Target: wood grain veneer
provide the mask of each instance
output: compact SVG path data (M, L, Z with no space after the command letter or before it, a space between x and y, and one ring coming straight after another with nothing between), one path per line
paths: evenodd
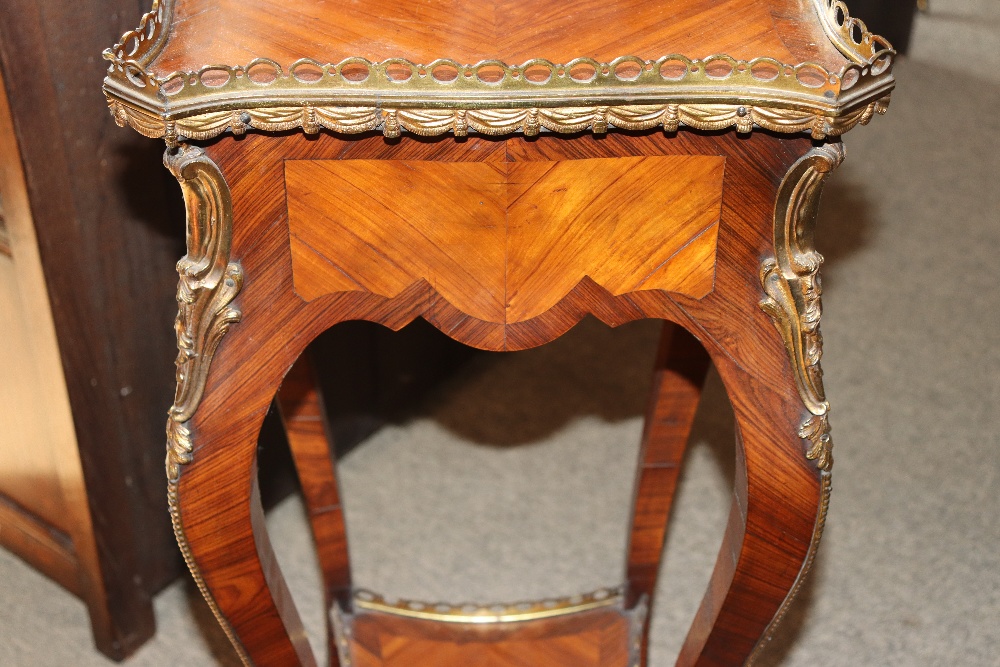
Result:
M355 138L248 135L239 140L219 139L204 148L229 183L233 202L232 259L238 261L245 280L236 302L242 318L231 325L213 359L201 405L187 424L194 446L192 461L183 466L178 484L178 512L191 556L241 649L258 665L313 664L297 614L268 543L256 490L256 438L268 405L301 352L319 333L340 322L360 318L396 329L421 316L454 339L488 349L524 349L553 340L589 313L614 326L638 318L664 318L689 332L664 335L665 351L696 351L686 359L660 358L646 436L629 560L629 575L636 597L653 586L672 485L708 357L717 368L730 395L739 432L737 477L729 525L711 583L680 655L681 665L733 665L745 659L781 606L808 555L821 497L820 470L805 458L800 431L804 409L785 346L770 317L761 308L760 261L774 251L774 210L778 188L791 165L813 148L809 139L757 133L750 137L681 131L675 134L614 132L600 138L589 135L498 139L471 137L462 142L404 138L393 143L372 135ZM493 179L499 166L607 159L642 165L644 157L694 157L689 170L713 173L724 161L713 289L700 298L658 288L618 294L586 277L541 315L506 325L479 319L448 301L426 277L406 285L395 295L345 288L304 301L297 288L289 224L302 225L289 205L288 170L303 167L329 172L327 161L385 161L395 165L430 162L461 166ZM304 459L323 460L309 392L295 373L286 416ZM330 553L342 544L339 509L316 513L311 518L323 551L329 599L346 585L345 557ZM313 466L313 504L328 504L335 481L330 466ZM374 272L379 263L359 267ZM374 179L369 188L387 187Z
M660 568L669 517L687 445L710 360L705 350L695 337L683 329L668 323L662 331L644 423L632 508L632 521L627 552L626 579L629 583L627 605L634 606L643 599L653 600ZM641 647L643 661L647 660L649 620L647 616Z
M367 292L391 299L424 280L447 303L470 317L497 325L528 321L551 309L587 278L616 296L643 290L660 290L700 298L712 290L725 160L710 156L638 156L560 161L448 162L372 160L286 161L285 172L293 278L296 292L308 301L337 292Z
M425 280L445 299L470 316L493 323L504 323L504 290L506 190L502 163L358 160L337 161L289 161L284 165L295 290L308 302L329 293L360 290L392 299L419 280Z
M334 459L335 449L329 430L323 402L309 357L305 356L285 377L276 400L294 459L315 542L325 588L324 598L328 607L335 603L343 603L350 597L351 578L347 547L346 526Z
M716 248L725 160L714 156L637 156L573 160L512 162L509 166L506 280L508 323L528 321L550 310L583 281L588 278L616 297L629 293L649 290L670 292L701 299L713 288Z
M379 613L362 613L347 619L350 629L350 654L352 667L412 667L416 665L433 665L437 667L509 667L513 665L533 665L549 667L629 667L630 616L617 609L601 609L539 621L501 624L489 626L470 624L444 624Z
M161 76L179 70L192 71L211 64L244 65L257 57L268 57L285 67L302 57L324 62L336 62L354 55L377 61L398 57L425 64L446 57L464 64L493 59L516 65L538 57L562 64L583 56L605 63L625 54L651 59L676 52L696 59L722 52L740 60L768 56L786 63L815 62L837 72L847 61L829 42L816 21L800 20L814 11L805 0L768 0L763 2L687 0L571 0L555 3L538 0L503 0L495 2L448 0L397 0L389 5L375 0L358 0L345 4L311 0L277 3L267 0L177 0L173 32L162 54L152 63L151 70Z

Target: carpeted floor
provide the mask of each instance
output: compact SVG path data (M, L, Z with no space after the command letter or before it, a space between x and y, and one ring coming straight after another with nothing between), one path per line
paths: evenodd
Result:
M932 14L919 18L911 57L897 66L899 86L888 115L848 135L849 159L826 188L817 243L824 256L824 361L837 445L833 502L824 540L811 577L760 664L769 666L1000 665L1000 261L1000 4L995 0L931 0ZM509 600L573 593L620 581L628 500L657 326L645 321L613 330L588 320L558 342L533 351L478 359L435 398L424 415L380 431L341 461L356 578L360 586L420 599ZM719 380L713 374L708 384L668 540L667 560L653 618L653 667L671 665L708 578L726 519L733 455L731 417ZM84 605L7 553L0 550L0 666L110 665L92 648ZM239 664L192 584L183 580L156 599L159 633L126 666ZM315 566L300 502L291 498L269 514L272 540L315 637L321 635L322 619Z

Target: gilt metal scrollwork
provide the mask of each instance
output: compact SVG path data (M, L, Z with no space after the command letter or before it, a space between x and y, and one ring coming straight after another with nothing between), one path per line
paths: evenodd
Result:
M177 386L171 417L180 423L189 420L201 399L211 358L230 324L240 320L240 311L230 305L241 289L243 277L239 263L230 262L232 223L232 205L228 186L217 166L198 147L182 146L165 154L164 163L181 184L187 211L187 253L177 264L179 279L177 295L179 310L175 326L178 341Z
M177 294L178 312L175 323L178 351L176 362L176 392L166 426L167 442L166 467L168 482L168 505L175 534L185 560L200 590L245 663L251 663L213 599L195 562L185 535L181 519L178 494L182 467L192 461L193 451L192 435L188 422L194 414L202 398L212 358L230 325L242 318L239 309L231 305L242 287L243 275L240 264L230 261L232 225L232 205L228 186L218 167L199 147L179 146L164 153L164 164L180 183L186 207L187 229L187 253L177 264L179 279Z
M826 179L845 158L843 144L835 143L815 148L797 161L787 173L779 189L774 218L774 257L764 261L761 267L761 281L766 294L759 306L772 317L789 355L799 394L810 415L799 426L798 436L808 443L804 457L815 462L820 474L820 498L812 537L805 560L793 586L747 662L751 664L757 659L785 615L811 568L824 530L831 494L832 442L828 417L830 408L823 385L821 368L822 340L819 329L821 314L821 287L819 270L824 258L814 249L813 234L821 190Z
M799 435L811 444L805 455L822 470L828 471L833 465L832 446L828 417L830 407L824 392L820 362L822 351L822 339L819 328L821 316L821 285L819 271L823 258L814 248L813 233L820 192L825 179L844 159L843 145L838 143L815 148L794 164L786 176L779 190L775 213L774 236L775 257L764 261L761 268L761 281L767 297L761 302L761 308L771 316L786 346L799 392L805 406L811 414L800 427Z

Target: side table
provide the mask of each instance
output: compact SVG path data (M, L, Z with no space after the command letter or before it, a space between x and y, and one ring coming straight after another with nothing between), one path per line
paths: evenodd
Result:
M256 486L256 438L265 412L277 394L298 468L324 576L332 663L341 665L492 664L643 665L647 621L673 488L709 358L725 383L738 422L737 477L729 527L708 589L677 664L732 665L751 660L787 607L815 555L829 500L832 447L821 372L819 256L811 233L822 183L845 156L838 136L885 110L893 84L891 47L834 0L699 3L693 0L545 3L536 0L478 3L432 0L385 5L367 0L340 5L314 0L180 0L159 3L104 56L111 62L104 88L115 120L168 143L164 162L181 184L187 208L189 253L179 262L177 391L167 424L169 501L180 546L208 602L247 665L315 664L268 540ZM551 342L589 313L612 327L641 317L667 320L644 437L624 584L564 599L481 607L393 600L352 587L341 504L315 384L298 358L315 336L341 321L363 319L397 329L420 316L455 340L486 350L519 350Z

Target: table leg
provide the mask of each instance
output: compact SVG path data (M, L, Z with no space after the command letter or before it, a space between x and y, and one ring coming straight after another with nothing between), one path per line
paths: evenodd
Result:
M336 470L334 450L321 393L308 353L305 353L286 376L278 392L276 401L284 424L307 510L323 578L325 609L330 610L335 603L348 612L351 607L351 576L345 523ZM339 664L329 612L326 616L331 666L335 667Z
M181 146L167 151L163 160L181 186L187 210L187 253L178 263L177 388L167 423L167 451L168 501L173 525L182 553L203 595L246 665L315 665L315 660L268 541L258 489L256 451L258 433L279 383L301 350L280 333L290 311L265 307L274 301L264 280L243 290L245 266L231 257L233 214L229 188L217 165L199 147Z
M256 450L260 426L284 374L291 365L291 343L273 340L245 321L233 330L215 355L201 404L190 420L181 426L191 456L178 467L170 483L171 507L178 539L196 581L245 663L263 666L313 665L317 664L269 541L258 489Z
M628 607L634 607L644 596L649 602L653 599L664 543L669 515L686 447L710 361L707 353L700 343L684 329L670 322L664 322L641 444L627 561ZM647 657L649 615L647 614L643 633L642 664L646 665Z
M678 660L678 665L734 665L752 661L783 615L811 565L822 532L829 500L832 447L820 360L823 345L818 326L821 318L819 268L823 258L814 250L812 234L820 192L825 179L845 157L840 143L814 148L792 165L778 189L774 215L774 257L765 257L759 269L759 288L740 276L729 282L731 292L725 301L702 309L690 324L692 331L699 332L726 386L737 419L737 471L729 523L710 584Z
M783 610L812 559L825 514L829 475L806 458L809 443L803 440L803 421L807 412L788 397L797 397L795 384L773 326L769 331L761 330L758 335L769 335L775 344L762 347L757 356L761 366L756 369L740 368L715 358L735 411L737 426L737 463L733 502L723 542L710 583L678 659L677 665L726 666L743 664ZM786 369L776 377L775 369Z

